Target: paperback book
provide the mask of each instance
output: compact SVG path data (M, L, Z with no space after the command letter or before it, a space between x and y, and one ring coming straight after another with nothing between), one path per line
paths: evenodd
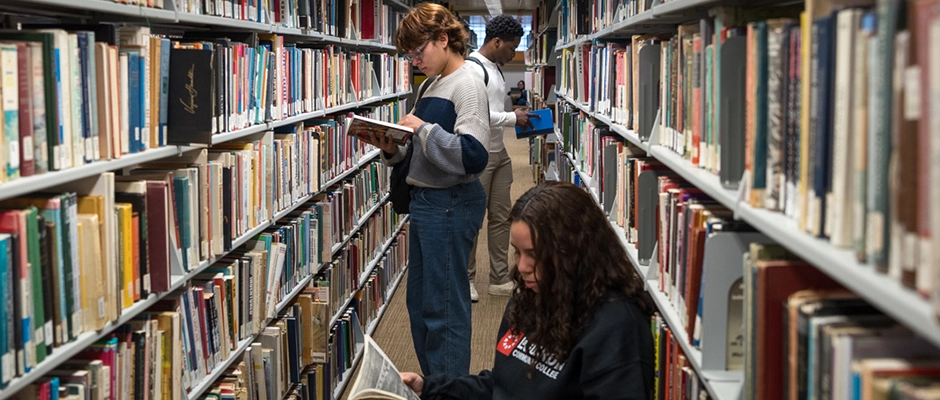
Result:
M364 140L372 136L373 133L377 133L392 137L395 144L403 145L410 136L414 133L412 129L407 127L358 115L353 115L347 127L347 134L351 136L356 136Z

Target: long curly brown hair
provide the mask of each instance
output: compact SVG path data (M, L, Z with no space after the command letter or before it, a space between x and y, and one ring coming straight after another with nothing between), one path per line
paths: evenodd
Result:
M450 10L438 4L425 2L415 5L405 16L401 22L395 34L395 44L399 52L405 54L412 52L429 41L439 39L443 33L449 37L447 47L456 53L461 55L465 53L469 35L463 24Z
M590 324L596 311L614 293L622 293L623 297L634 303L649 317L656 310L652 300L644 290L643 281L631 266L621 242L604 213L589 194L573 184L547 181L529 190L516 201L510 213L510 222L523 222L529 227L534 249L535 265L539 275L539 293L525 289L524 280L515 265L510 274L516 285L512 297L514 305L509 311L508 320L511 328L525 333L537 350L533 362L555 359L560 363L565 362L583 332Z

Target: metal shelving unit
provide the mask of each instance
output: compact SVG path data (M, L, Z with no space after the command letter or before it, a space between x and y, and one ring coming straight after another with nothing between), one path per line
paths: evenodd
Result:
M572 99L559 90L557 95L604 124L610 125L611 129L646 151L651 156L724 206L735 212L735 218L743 221L807 261L934 345L940 346L940 323L931 302L887 275L875 271L873 266L858 261L853 250L835 247L826 240L812 236L798 227L796 222L779 212L756 208L741 199L739 191L723 187L717 175L694 166L686 159L667 148L653 143L640 141L638 135L624 126L612 122L609 117L591 112L586 105ZM666 26L704 15L708 8L720 4L722 0L676 0L662 3L645 12L629 18L594 34L579 38L568 43L558 43L556 50L568 48L597 39L609 38L619 33L640 30L655 31L657 25ZM712 396L721 399L736 399L741 391L743 379L737 372L701 370L701 352L690 346L675 311L663 294L658 291L656 280L647 280L647 286L666 322L677 334L676 340L681 346ZM627 244L628 257L644 278L653 266L641 266L637 261L635 248Z
M147 150L143 152L125 155L118 159L99 161L59 171L53 171L21 178L0 184L0 200L12 198L43 190L76 180L98 175L104 172L125 168L170 157L192 149L184 146L169 146Z
M732 190L726 189L722 186L717 175L703 169L693 167L690 162L674 152L662 146L653 145L649 147L649 154L678 174L684 179L699 188L728 209L735 210L738 200L738 196L736 192Z
M674 308L665 295L656 288L659 280L647 280L647 291L653 299L662 317L670 328L675 341L679 344L688 360L706 388L710 396L719 400L733 400L737 399L743 387L744 378L743 371L718 371L702 370L702 355L700 350L691 346L687 337L684 326L680 323L680 319Z
M172 1L167 1L169 9L159 9L119 3L108 0L5 0L2 8L32 14L59 17L66 16L94 21L101 20L118 20L159 25L182 25L186 27L235 29L248 32L274 33L290 37L291 41L333 43L374 52L396 52L396 48L390 44L333 37L309 30L216 16L185 13L172 9ZM31 384L77 354L185 285L194 277L226 255L228 251L202 262L184 274L171 276L170 291L152 294L121 311L120 317L108 323L100 330L81 334L74 340L54 348L54 352L26 374L15 378L0 391L0 400L9 397ZM21 178L0 184L0 200L18 197L110 171L118 170L179 155L197 147L172 145L123 156L117 159L100 161L67 169ZM223 143L270 130L283 125L401 97L411 92L410 91L376 96L336 107L281 120L260 124L236 131L213 135L212 144ZM274 219L262 222L233 241L235 250L304 204L313 197L315 193L299 197L292 205L274 213ZM251 339L240 342L227 361L217 366L212 373L192 388L188 397L196 398L214 383L216 379L250 345ZM361 167L378 157L379 151L375 150L363 156L353 167L322 185L321 191L359 171ZM276 307L279 312L312 280L312 274L300 280L298 284ZM392 7L406 10L410 8L398 0L385 0ZM386 197L369 211L365 219L386 201Z
M411 7L401 1L397 0L384 0L386 4L400 11L408 11Z

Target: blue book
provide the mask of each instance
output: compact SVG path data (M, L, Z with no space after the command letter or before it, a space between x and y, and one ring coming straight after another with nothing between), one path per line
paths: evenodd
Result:
M82 135L90 149L86 148L85 153L85 163L93 162L100 157L96 143L98 142L96 95L94 38L94 32L81 31L76 33L78 42L79 66L81 77L81 109L84 116L82 120Z
M189 177L183 176L176 176L174 179L176 209L181 241L180 246L182 250L183 262L184 269L188 271L193 260L190 260L191 256L190 248L192 245L190 228L191 228L189 221L191 221Z
M129 137L129 149L130 153L138 153L141 149L141 127L139 126L141 109L140 96L140 59L139 54L135 51L121 50L127 54L128 64L128 93Z
M160 85L159 108L159 137L157 141L160 147L167 145L167 130L169 75L170 51L171 44L169 39L163 38L161 41L161 46L160 53L161 57L160 64Z
M518 139L549 134L554 132L554 122L551 108L545 108L539 110L529 111L529 127L523 128L516 126L516 136Z
M3 285L4 290L0 291L0 321L4 321L0 326L0 360L0 385L6 385L16 374L15 354L13 352L14 348L11 343L15 327L13 315L14 311L14 279L12 278L10 252L12 245L12 235L0 233L0 281Z
M194 326L198 322L192 320L192 313L191 294L188 289L181 294L182 304L181 316L183 325L182 330L184 335L185 353L185 357L189 365L190 372L194 372L198 370L198 361L195 349Z

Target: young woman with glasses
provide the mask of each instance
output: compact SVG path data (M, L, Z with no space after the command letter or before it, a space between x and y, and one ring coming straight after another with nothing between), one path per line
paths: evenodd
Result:
M489 123L487 98L483 82L464 60L468 35L460 21L442 5L422 3L415 6L403 19L396 33L396 47L426 76L436 78L422 84L414 111L396 123L415 129L415 133L406 146L397 146L386 136L376 133L369 142L383 150L383 161L388 165L398 164L411 151L410 169L406 181L413 185L410 207L409 266L407 285L407 302L416 354L423 372L462 375L469 371L471 330L471 305L467 272L469 253L485 214L486 195L478 178L488 163Z

